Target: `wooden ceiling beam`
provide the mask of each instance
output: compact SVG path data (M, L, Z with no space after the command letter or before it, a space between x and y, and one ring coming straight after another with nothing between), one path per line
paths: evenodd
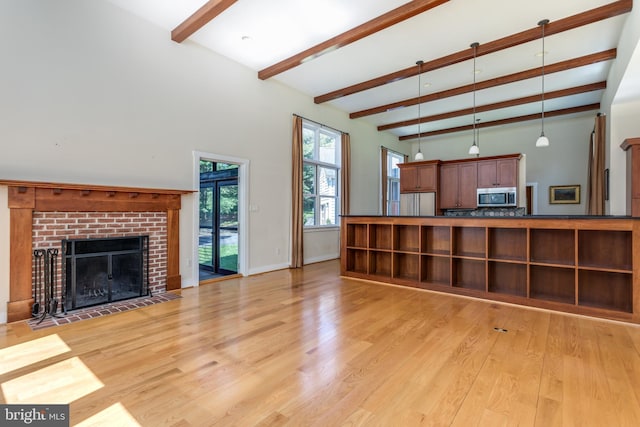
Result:
M482 128L533 120L541 119L542 115L541 113L535 114L514 117L498 120L485 122L476 124L476 128ZM600 103L591 104L563 109L544 112L545 118L553 117L577 113L598 110L600 109ZM473 129L473 125L467 125L420 133L420 138L471 130ZM418 134L399 136L399 141L404 141L416 139L418 138Z
M238 0L210 0L188 18L176 27L171 33L171 39L179 44L190 36L223 12L236 2Z
M288 70L294 68L307 61L318 57L324 54L352 43L429 10L449 1L450 0L413 0L403 5L354 28L270 66L258 72L259 79L264 80Z
M633 0L621 0L549 23L545 27L545 36L556 34L626 13L632 10ZM333 100L414 76L418 74L417 67L413 66L408 68L321 95L315 97L314 102L318 104ZM541 29L537 26L532 28L506 37L478 45L476 57L492 53L539 39L541 35ZM473 58L473 49L469 48L434 60L424 62L421 68L423 73L459 63Z
M383 131L396 128L441 120L468 115L473 113L473 107L459 110L408 120L378 126L378 131ZM594 91L606 89L606 81L602 81L597 83L588 84L570 88L544 93L544 99L546 100L558 98ZM491 104L482 105L476 107L476 113L490 111L530 103L542 101L542 93L530 96L508 100Z
M350 113L349 117L353 119L384 112L391 110L410 106L431 101L438 100L466 93L471 93L474 89L474 84L469 84L463 86L388 104L356 112ZM604 61L615 59L617 52L616 48L609 50L587 55L548 65L544 67L545 75L567 70ZM486 89L519 81L541 76L542 67L538 67L509 75L499 77L481 82L475 83L475 90L479 90Z

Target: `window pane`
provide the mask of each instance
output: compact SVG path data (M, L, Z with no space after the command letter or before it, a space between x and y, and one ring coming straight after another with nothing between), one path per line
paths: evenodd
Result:
M310 196L308 197L304 197L303 202L303 226L311 226L315 225L315 197Z
M336 225L336 199L333 197L320 197L320 225Z
M336 149L337 137L334 135L321 132L319 136L319 161L327 163L336 163Z
M337 171L334 169L322 167L319 167L318 186L318 195L324 195L335 196L337 193Z
M218 171L222 170L233 169L238 168L238 165L236 164L218 163L216 163L216 170Z
M315 173L316 167L313 165L305 164L303 168L303 194L315 194L316 191L315 186Z
M213 167L214 163L210 161L204 160L200 160L200 173L204 173L213 171Z
M315 134L314 130L306 128L303 128L303 158L308 159L314 159Z
M388 185L389 191L388 200L391 201L398 201L400 197L400 188L399 181L395 180L389 180Z
M403 163L403 158L399 156L392 153L388 153L388 165L387 169L388 175L389 177L398 178L399 178L400 174L400 171L398 167L398 163Z
M400 213L400 205L399 201L390 201L389 204L388 215L393 216L398 216Z

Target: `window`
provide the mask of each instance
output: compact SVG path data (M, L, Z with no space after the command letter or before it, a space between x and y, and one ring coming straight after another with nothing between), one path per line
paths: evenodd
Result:
M400 170L397 165L404 162L404 155L390 151L387 152L387 193L386 197L387 203L387 215L392 216L396 216L400 215Z
M335 226L339 225L339 193L340 159L341 133L326 128L312 122L303 121L303 222L305 228Z

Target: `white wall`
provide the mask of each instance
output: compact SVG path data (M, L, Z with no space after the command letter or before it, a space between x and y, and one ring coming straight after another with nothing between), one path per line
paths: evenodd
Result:
M7 317L7 306L6 302L9 301L9 259L8 255L10 250L9 239L10 232L9 229L9 219L10 211L7 204L8 200L8 194L7 187L0 186L0 323L6 323Z
M190 42L173 43L168 32L105 2L76 0L23 0L0 2L0 52L4 53L0 73L0 144L0 179L115 185L137 187L191 189L193 185L192 151L199 151L250 159L249 203L260 208L250 214L249 272L288 267L290 254L291 122L294 113L349 133L351 137L353 162L352 203L355 212L378 213L378 177L378 152L380 144L406 150L407 145L363 122L350 120L345 112L314 104L312 98L282 85L274 80L260 81L255 72ZM184 286L195 284L198 279L190 273L189 260L194 243L192 196L185 196L181 216L181 270ZM0 297L9 284L0 282ZM0 268L2 264L7 252L0 252ZM328 253L337 254L336 246L327 249ZM338 232L334 230L333 242L338 242ZM7 226L0 217L0 229Z
M590 136L593 129L596 112L582 114L568 116L561 118L545 118L545 134L550 138L550 146L546 148L535 148L535 142L540 133L540 121L533 121L516 124L485 128L480 129L480 157L517 153L526 154L526 182L537 183L538 192L537 199L538 215L580 215L586 212L584 196L587 190L588 152ZM437 159L446 160L470 158L468 150L473 140L471 131L421 139L422 151L426 159ZM582 195L580 204L549 204L549 186L580 184ZM414 154L417 150L417 145L413 144Z
M626 154L620 149L620 145L626 138L640 137L640 122L638 118L638 112L637 103L640 98L640 93L627 93L624 88L628 88L627 79L638 79L637 72L629 75L629 64L633 61L639 61L640 50L639 46L640 34L640 7L636 4L632 11L628 13L617 49L617 56L611 67L607 81L607 88L604 93L602 101L603 111L608 115L607 128L607 166L610 170L610 200L607 204L607 213L614 215L623 215L627 212L626 205ZM617 109L616 104L623 104Z

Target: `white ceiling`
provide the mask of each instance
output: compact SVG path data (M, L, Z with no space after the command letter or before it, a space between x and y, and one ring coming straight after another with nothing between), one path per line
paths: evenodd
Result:
M534 28L541 19L557 20L615 2L611 0L451 0L443 4L351 44L325 54L271 78L281 82L313 97L414 66L417 60L430 61L468 48L472 42L486 43ZM188 39L249 67L257 72L265 68L405 4L409 0L270 0L239 0ZM545 65L616 48L627 13L612 18L545 37ZM541 66L542 39L476 58L476 83ZM167 35L204 4L206 0L108 0L113 3L167 30ZM412 77L327 102L337 108L350 113L416 97L419 89L418 77ZM473 83L473 60L466 61L422 74L420 93L426 95ZM548 92L606 80L612 60L546 75L544 89ZM541 90L541 76L530 79L476 91L476 106L539 94ZM473 93L459 95L421 104L421 117L473 107ZM477 113L482 123L541 112L541 102L534 102L518 106ZM550 111L601 102L602 90L545 101L545 111ZM418 117L418 107L414 105L360 118L377 126ZM420 124L421 133L472 124L472 115ZM388 130L398 136L418 134L418 125Z

